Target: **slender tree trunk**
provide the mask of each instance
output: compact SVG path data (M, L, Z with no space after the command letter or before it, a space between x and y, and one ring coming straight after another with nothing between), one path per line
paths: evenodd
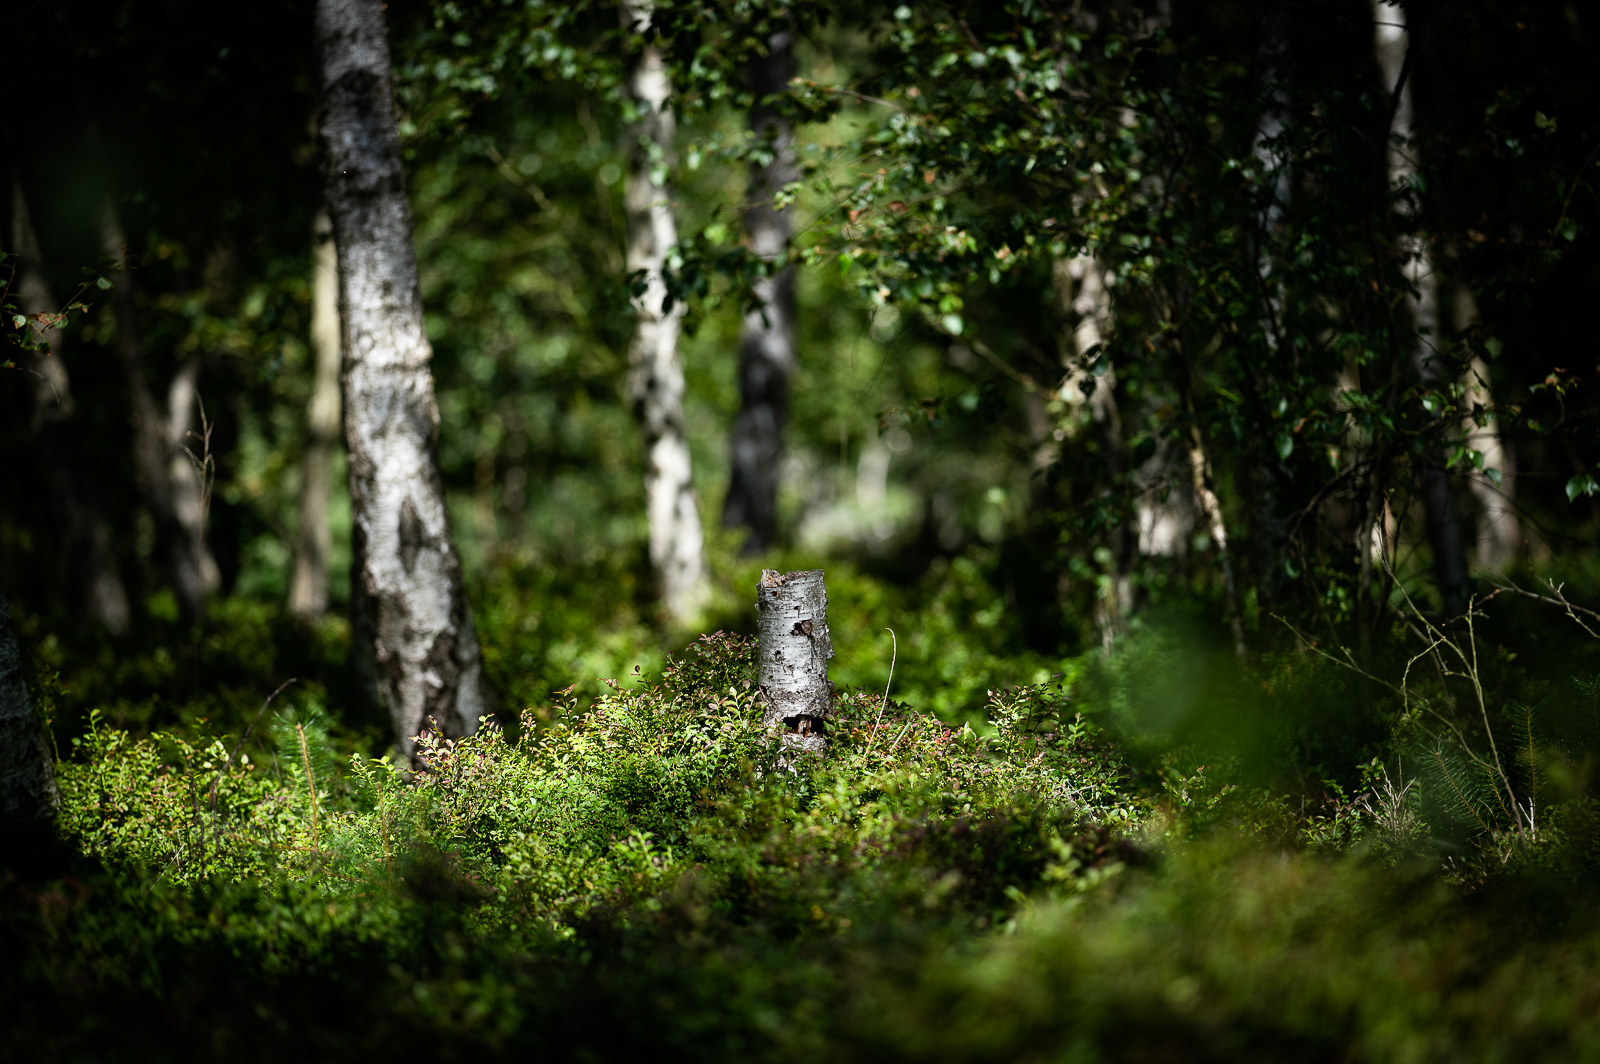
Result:
M202 475L184 449L187 445L200 454L204 444L188 435L200 429L193 421L199 363L193 357L181 367L169 386L168 411L163 415L150 389L139 334L132 279L126 268L114 277L111 300L116 328L116 349L127 388L136 475L142 496L155 524L157 548L182 613L191 623L203 619L207 599L220 587L220 572L205 542L206 502ZM128 245L109 197L102 204L101 230L106 255L125 260Z
M1524 538L1515 503L1517 473L1515 452L1504 445L1494 410L1488 367L1480 357L1474 357L1469 364L1463 383L1463 394L1469 408L1480 406L1491 412L1489 421L1481 425L1469 416L1464 426L1467 446L1483 455L1483 471L1475 469L1468 475L1468 486L1477 505L1476 556L1478 564L1493 569L1503 568L1522 553ZM1487 474L1488 469L1499 473L1499 483L1495 483Z
M671 88L659 47L645 42L627 83L638 116L632 131L635 140L626 181L627 267L634 282L635 331L630 347L629 386L634 409L643 433L650 559L661 603L672 621L683 626L697 618L707 597L703 533L691 477L691 458L683 423L684 379L677 348L683 307L666 303L665 266L678 238L666 178L672 154L674 122L670 107ZM625 0L622 11L625 24L648 43L654 6L647 0Z
M1414 114L1406 67L1409 39L1406 8L1373 0L1376 49L1386 88L1393 102L1393 119L1390 127L1387 164L1390 189L1402 192L1397 207L1403 230L1398 246L1409 287L1407 301L1415 335L1411 353L1412 369L1424 387L1438 386L1444 379L1444 368L1436 345L1439 337L1439 281L1426 240L1416 231L1417 212L1414 199L1417 162L1413 146ZM1443 611L1448 616L1459 614L1466 604L1467 572L1462 530L1441 445L1430 446L1422 456L1423 504Z
M63 554L74 568L70 578L85 614L113 636L126 633L130 622L129 604L106 521L83 474L79 438L86 429L74 419L75 408L70 378L57 336L51 339L51 354L31 357L28 367L34 391L33 427L38 446L36 452L47 487L48 502ZM57 313L61 308L44 278L37 238L19 180L15 182L9 245L21 256L15 277L15 293L20 311L29 315Z
M313 229L312 314L310 344L314 361L314 382L307 414L307 440L302 462L299 529L288 606L295 615L307 618L320 616L327 611L329 596L328 564L332 541L328 515L334 458L340 424L340 339L338 263L329 218L320 211Z
M745 313L739 374L741 406L731 433L730 483L722 514L723 526L749 529L743 553L754 554L768 549L777 537L777 496L783 432L788 413L790 380L797 366L795 277L793 266L786 265L755 285L754 293L761 305ZM758 138L770 148L770 158L753 166L746 226L752 252L770 264L787 258L791 214L773 203L780 190L800 177L791 127L768 101L784 92L795 71L793 32L783 31L771 36L766 52L750 61L749 80L756 102L751 125Z
M370 642L356 651L366 658L392 722L398 748L409 756L416 736L433 721L446 735L470 734L491 708L458 557L451 537L435 450L439 421L430 369L431 351L423 326L411 218L397 136L381 0L318 0L316 30L324 108L320 125L326 201L336 241L342 323L344 404L355 553L353 579L359 628Z
M1289 148L1282 143L1290 115L1290 99L1285 67L1288 50L1289 9L1283 4L1267 4L1258 50L1263 108L1252 151L1267 178L1255 220L1255 265L1259 279L1260 311L1257 325L1261 344L1241 343L1240 357L1245 364L1246 401L1261 426L1270 423L1270 394L1279 384L1281 370L1292 365L1295 355L1286 339L1284 283L1277 266L1292 186L1292 161ZM1289 548L1289 522L1283 505L1292 474L1277 449L1276 433L1260 432L1247 441L1242 481L1247 485L1252 546L1248 563L1255 587L1266 602L1275 602L1282 593L1285 574L1283 560ZM1251 357L1252 347L1265 355Z
M1111 327L1112 305L1101 262L1087 254L1053 262L1052 278L1056 299L1070 325L1063 345L1068 371L1060 389L1064 399L1087 403L1091 422L1106 460L1108 477L1115 483L1123 477L1127 460L1119 408L1115 399L1116 375L1104 346ZM1125 633L1134 608L1133 572L1139 560L1139 533L1148 505L1142 492L1134 499L1132 522L1120 521L1105 532L1110 557L1095 597L1094 618L1103 648L1109 649L1117 637ZM1097 377L1091 370L1090 360L1105 368Z
M1463 403L1469 412L1482 408L1488 420L1481 424L1469 413L1462 424L1467 446L1483 455L1482 469L1474 468L1467 472L1467 485L1476 505L1475 555L1478 565L1501 570L1523 553L1525 539L1516 507L1517 467L1515 450L1504 443L1493 395L1489 366L1481 357L1473 355L1460 381ZM1477 325L1478 313L1470 288L1458 281L1454 286L1454 328L1461 333ZM1492 470L1499 474L1498 483L1488 473Z
M48 819L54 815L59 800L53 773L53 762L43 724L34 711L22 674L21 656L5 593L0 592L0 821Z
M1195 493L1201 511L1206 518L1208 530L1217 554L1218 562L1223 578L1227 612L1236 655L1242 659L1246 653L1239 599L1227 529L1220 502L1215 493L1210 464L1199 427L1191 427L1188 453Z

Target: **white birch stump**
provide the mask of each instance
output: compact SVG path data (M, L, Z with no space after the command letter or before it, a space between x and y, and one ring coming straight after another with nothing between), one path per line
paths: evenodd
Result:
M831 716L832 685L827 676L827 662L833 655L826 615L827 600L823 570L798 571L782 574L764 569L758 585L759 685L765 704L763 724L781 732L785 748L820 754L826 749L825 721Z

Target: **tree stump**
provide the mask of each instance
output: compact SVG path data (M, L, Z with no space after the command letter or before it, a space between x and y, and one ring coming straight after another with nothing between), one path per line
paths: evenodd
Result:
M796 571L784 574L764 569L758 585L759 683L765 705L763 724L780 732L785 748L820 754L826 749L826 722L831 715L832 685L827 677L827 662L833 655L826 615L826 594L823 570Z

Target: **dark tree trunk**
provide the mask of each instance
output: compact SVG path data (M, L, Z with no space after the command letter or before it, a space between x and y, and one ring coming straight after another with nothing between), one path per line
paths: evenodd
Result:
M155 526L157 552L184 617L193 624L203 619L207 600L220 586L220 573L205 541L206 501L201 472L184 449L188 447L201 455L205 446L188 434L199 430L193 421L200 364L193 356L179 368L169 385L167 413L162 413L150 389L140 336L132 278L125 269L114 277L111 301L115 324L115 345L127 391L135 470L141 496ZM101 232L105 255L121 260L127 257L127 244L115 209L109 197L102 203Z
M0 591L0 821L48 819L53 816L58 804L58 795L53 773L53 761L42 722L35 713L22 674L20 652L6 597Z
M73 594L86 616L112 635L125 634L130 624L129 604L106 521L84 473L80 456L81 423L76 421L72 386L57 334L50 336L50 354L30 356L26 364L33 387L33 428L39 462L60 551L70 567L68 577ZM29 316L55 313L61 310L43 275L40 250L20 181L15 180L8 245L19 258L14 279L18 309Z
M424 332L410 211L398 145L382 4L377 0L318 0L316 30L324 106L321 124L325 194L337 246L343 349L344 416L353 522L355 609L378 692L391 717L398 749L408 755L431 717L450 736L471 733L491 708L457 554L449 529L435 450L439 421L430 369L431 349Z
M823 570L782 573L764 569L758 585L759 685L765 704L763 724L781 733L786 747L820 754L826 749L825 723L831 716L832 685L827 678L827 662L833 655L826 614L827 600Z
M795 279L793 266L782 265L774 274L757 282L754 294L761 304L744 315L739 381L741 406L731 433L731 478L721 517L725 527L749 529L744 551L747 555L768 549L777 538L777 500L783 431L788 415L790 379L797 365ZM779 191L799 177L791 127L769 102L784 92L795 71L792 31L781 31L770 38L767 51L750 63L749 78L756 102L751 125L770 150L770 159L753 167L746 224L753 253L775 266L787 257L790 229L790 213L774 204Z

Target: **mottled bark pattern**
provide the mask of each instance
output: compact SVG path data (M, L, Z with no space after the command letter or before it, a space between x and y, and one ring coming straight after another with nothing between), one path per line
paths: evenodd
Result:
M777 531L777 501L783 430L788 416L790 380L797 366L795 277L793 266L785 265L753 287L760 304L744 315L739 382L741 405L730 436L730 483L722 513L723 526L748 528L745 553L757 553L773 545ZM795 71L792 31L772 35L767 52L751 61L749 77L756 103L751 122L757 137L771 147L770 161L753 166L746 226L752 252L769 263L781 263L787 256L790 233L790 213L775 206L774 196L800 176L790 125L771 107L770 99L784 92Z
M631 299L637 320L630 348L629 388L635 412L643 433L650 559L660 600L669 616L679 625L694 621L703 606L706 593L703 533L691 477L691 458L683 423L684 377L678 350L682 306L666 307L665 266L678 240L665 174L673 152L674 122L670 107L671 87L659 48L646 43L629 75L628 88L639 115L632 132L635 142L625 186L624 202L627 230L627 269L642 280L642 290ZM624 24L648 41L653 7L648 0L626 0L622 6Z
M53 762L41 722L34 712L21 671L21 657L6 597L0 591L0 821L52 817L59 802L53 774Z
M764 569L758 584L759 685L765 704L763 719L765 726L781 731L786 747L820 754L826 747L825 727L831 714L832 686L827 676L827 661L834 655L826 616L827 600L823 570L798 571L784 574Z
M329 598L328 561L332 544L328 508L331 496L334 453L340 425L340 363L341 335L338 307L338 268L330 222L325 214L319 214L313 229L313 264L311 346L314 358L314 383L308 410L307 440L302 462L299 527L289 601L291 611L301 617L317 617L326 612Z
M434 450L439 419L430 371L431 349L424 333L412 236L413 230L399 153L381 3L376 0L318 0L317 28L324 108L321 124L325 194L337 246L343 343L344 418L356 553L353 578L359 629L369 641L377 692L389 711L399 749L408 755L430 716L448 735L470 734L490 709L477 641L465 599L459 560L451 538Z

